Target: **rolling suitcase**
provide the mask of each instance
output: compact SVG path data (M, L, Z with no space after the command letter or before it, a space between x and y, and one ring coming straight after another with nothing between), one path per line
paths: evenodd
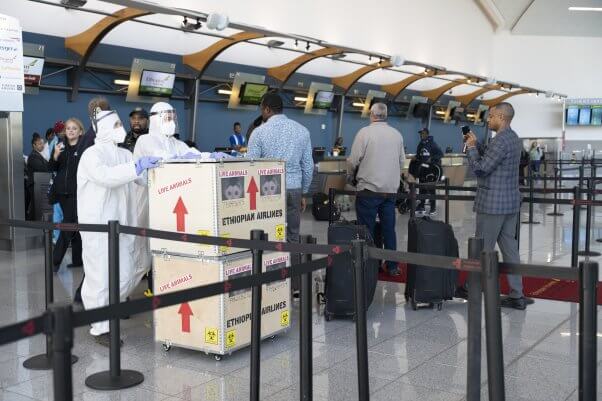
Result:
M325 301L325 307L324 314L327 321L334 317L349 317L354 318L355 314L354 291L353 277L354 275L351 255L347 254L346 258L342 261L326 269L326 274L324 295ZM367 241L368 246L374 246L373 239L366 226L358 225L354 222L343 221L334 223L328 227L328 243L336 245L348 245L353 239L363 239ZM375 292L378 279L378 262L370 258L366 263L366 269L364 273L366 295L366 308L368 308L372 302Z
M406 300L410 300L413 310L418 309L418 304L426 304L430 307L436 306L440 310L444 301L453 298L455 292L457 276L457 271L435 268L427 266L408 264L407 280L405 294ZM408 223L408 252L443 256L458 257L458 244L451 226L440 221L433 220L428 217L410 219Z

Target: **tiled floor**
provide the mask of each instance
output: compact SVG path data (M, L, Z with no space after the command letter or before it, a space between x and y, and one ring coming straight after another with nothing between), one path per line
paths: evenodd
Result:
M370 392L372 400L465 400L466 374L466 303L458 301L448 302L442 311L425 310L413 311L403 300L403 285L380 283L368 316ZM152 316L146 313L122 322L122 333L125 343L122 353L122 367L142 371L146 379L140 386L119 392L97 392L86 387L84 381L88 375L108 368L108 350L92 342L85 328L77 329L74 352L80 359L73 369L74 398L78 400L247 400L249 385L249 351L241 350L219 362L201 353L175 348L166 353L153 341ZM538 300L525 311L504 310L502 315L507 400L577 400L577 305L559 302ZM313 315L314 400L357 400L356 363L354 348L355 329L352 321L325 321L317 309ZM44 304L43 251L0 253L0 326L42 313ZM299 353L297 308L294 310L291 330L262 344L261 399L271 401L299 399L298 383ZM45 339L39 337L0 347L0 401L52 400L52 377L50 372L28 371L21 366L25 358L43 351ZM541 264L568 265L570 261L571 212L564 208L565 216L554 218L544 214L552 209L535 206L535 218L543 224L521 227L521 256L523 261ZM460 243L462 256L466 254L467 240L474 230L474 220L470 203L452 203L452 223ZM81 273L63 268L55 277L55 295L58 300L70 299ZM326 223L314 221L308 212L303 217L302 232L315 234L322 244L326 238ZM398 249L405 249L407 216L398 218ZM483 399L487 398L486 362L483 355L482 371ZM594 222L593 238L602 237L601 226ZM600 244L592 242L592 250L602 250ZM601 341L598 355L602 355Z

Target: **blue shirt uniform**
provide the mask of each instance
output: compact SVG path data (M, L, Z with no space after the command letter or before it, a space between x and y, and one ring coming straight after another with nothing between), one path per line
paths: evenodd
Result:
M233 134L229 137L229 140L231 147L242 146L244 145L245 139L242 135L243 134L235 134L237 133Z
M272 115L268 121L255 129L249 141L246 158L267 158L280 159L286 161L286 189L301 189L305 194L309 189L312 180L313 168L312 149L309 131L302 125L288 118L283 114Z

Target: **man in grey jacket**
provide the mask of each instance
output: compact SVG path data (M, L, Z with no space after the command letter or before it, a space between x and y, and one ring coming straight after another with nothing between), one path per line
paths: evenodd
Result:
M356 211L358 223L367 226L373 237L375 233L376 217L378 215L382 229L383 241L386 249L396 250L395 213L395 204L396 194L400 184L400 177L405 157L402 134L387 123L387 106L382 103L375 103L371 108L370 119L372 124L359 130L353 142L350 156L347 160L347 175L357 180L356 191L386 193L391 196L356 196ZM399 275L399 270L395 262L387 261L387 269L390 275Z
M471 132L466 135L467 156L470 166L477 178L477 189L474 207L476 214L476 236L484 239L484 250L493 251L497 242L501 251L505 263L520 263L517 234L519 220L521 196L519 191L518 170L522 145L521 141L515 132L511 129L510 124L514 116L514 110L511 104L503 102L490 109L488 117L488 127L497 133L486 148L479 149L476 136ZM524 310L527 304L527 300L523 294L523 288L522 277L517 275L508 275L508 282L511 290L507 298L502 299L501 306Z

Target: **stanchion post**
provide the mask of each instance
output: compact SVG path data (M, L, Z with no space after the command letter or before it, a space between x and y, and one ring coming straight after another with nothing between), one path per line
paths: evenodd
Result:
M558 189L559 181L558 183L559 173L559 169L556 167L554 167L554 208L552 213L548 213L549 216L561 216L564 214L558 212Z
M580 235L579 227L580 223L580 207L581 192L579 186L575 186L573 192L573 210L572 233L571 263L571 267L578 268L578 254Z
M54 273L53 272L53 256L52 229L43 229L45 254L44 260L45 274L45 309L47 310L54 301L53 288ZM23 367L30 370L49 370L53 368L52 357L52 336L49 334L46 335L46 353L29 358L23 362ZM48 223L52 222L52 213L44 213L43 217L43 221ZM77 362L78 358L72 354L72 363Z
M489 401L505 401L505 396L503 352L503 345L501 321L499 281L499 276L498 255L496 251L491 251L487 252L483 252L481 257L482 275L485 305L486 341Z
M578 255L583 256L600 256L600 252L592 251L590 249L591 234L592 212L592 204L591 206L592 199L593 183L593 179L590 179L587 183L587 200L588 202L586 208L586 222L585 245L585 250L578 253Z
M352 243L352 253L354 272L354 290L355 308L356 330L356 345L357 363L358 385L358 400L369 400L369 379L368 372L369 370L367 336L366 303L364 277L364 271L367 259L366 244L364 240L354 240Z
M416 187L415 183L411 183L409 184L410 194L410 217L413 218L415 217L416 205Z
M334 212L335 192L335 188L329 188L328 199L329 220L329 225L333 224L334 220Z
M467 350L467 401L480 401L481 385L481 341L482 303L482 293L481 274L477 272L468 272L468 319ZM471 259L480 259L484 244L483 239L472 237L468 243L468 257Z
M142 373L132 370L122 370L120 355L121 350L120 319L117 317L109 321L109 334L110 338L109 351L109 371L103 371L87 377L85 383L89 387L98 390L116 390L128 388L138 385L144 381L144 377ZM109 272L109 305L117 305L121 302L120 295L120 251L119 247L120 231L120 226L119 221L112 220L108 222L108 250Z
M73 401L72 364L72 356L73 340L72 305L51 305L49 309L53 322L53 337L52 346L53 354L52 358L53 372L53 384L54 400L69 401Z
M260 353L261 331L261 305L262 299L261 295L262 286L252 286L251 343L250 380L250 401L260 401ZM253 275L262 274L262 261L263 251L258 249L252 249L252 271ZM251 240L265 240L266 238L263 230L252 230L250 236Z
M445 205L445 223L449 225L450 212L449 208L450 204L449 197L450 194L449 189L449 178L447 177L446 176L444 181L445 187L445 201L444 199Z
M597 398L597 301L598 263L590 261L580 262L580 277L579 338L579 401L593 400Z
M528 221L524 221L523 224L539 224L539 222L534 221L533 218L534 196L534 178L532 174L532 172L529 168L528 180L529 178L529 214Z
M300 298L300 401L313 401L313 376L312 327L312 272L301 275ZM306 236L301 238L303 243L312 244L316 244L316 238L311 236ZM302 263L312 261L312 254L303 254L303 258Z

